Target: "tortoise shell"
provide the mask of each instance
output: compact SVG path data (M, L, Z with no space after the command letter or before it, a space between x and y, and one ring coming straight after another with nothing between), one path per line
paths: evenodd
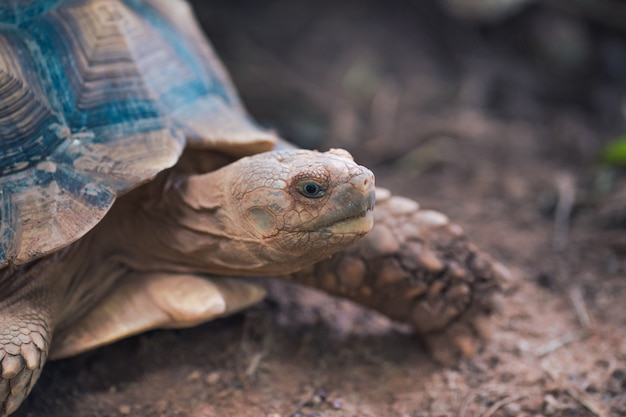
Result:
M151 179L159 172L175 164L185 145L219 150L237 156L269 150L274 146L275 136L257 127L246 114L227 75L199 28L188 5L182 0L159 0L147 2L136 0L14 0L0 5L0 190L0 267L28 262L74 242L99 222L119 195Z

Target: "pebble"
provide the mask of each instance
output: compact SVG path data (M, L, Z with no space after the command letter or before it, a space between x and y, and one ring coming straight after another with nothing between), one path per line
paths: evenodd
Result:
M123 415L129 415L131 411L131 409L130 405L120 405L118 408L119 413Z
M504 410L507 416L508 417L516 417L520 415L521 413L521 407L519 403L510 403L504 406Z
M195 381L199 380L201 376L201 372L197 370L193 371L187 376L187 381Z
M214 385L221 380L221 376L220 372L216 371L212 371L214 372L211 372L206 376L205 381L208 385Z

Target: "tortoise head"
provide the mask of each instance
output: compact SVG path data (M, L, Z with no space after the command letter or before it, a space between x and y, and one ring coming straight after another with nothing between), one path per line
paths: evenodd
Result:
M193 211L193 215L184 220L185 226L206 235L208 244L205 249L194 248L194 257L200 256L228 267L224 271L212 264L211 272L250 274L268 273L277 274L289 273L325 258L355 242L373 227L374 176L370 170L355 163L349 153L343 150L334 149L324 153L302 150L273 151L243 158L214 172L190 177L185 188L184 201ZM198 235L198 243L204 238ZM218 235L219 245L214 242Z

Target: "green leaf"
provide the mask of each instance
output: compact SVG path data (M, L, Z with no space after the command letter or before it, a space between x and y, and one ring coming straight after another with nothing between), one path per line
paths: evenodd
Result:
M601 161L606 164L613 165L626 165L626 135L623 135L605 145L601 152Z

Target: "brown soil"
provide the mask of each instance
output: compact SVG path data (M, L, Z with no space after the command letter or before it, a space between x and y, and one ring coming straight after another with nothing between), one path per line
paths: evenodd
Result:
M475 243L509 267L514 275L501 314L494 318L494 339L473 358L448 367L436 364L417 338L373 313L314 292L278 285L268 301L244 313L188 330L151 332L71 359L48 364L37 386L16 416L162 416L219 417L538 416L626 416L626 285L624 257L609 251L606 230L600 226L598 208L619 172L595 164L602 144L624 131L623 99L626 52L623 36L575 15L535 6L500 24L476 25L453 20L431 3L417 0L341 2L330 0L231 1L195 2L200 17L251 110L260 121L308 147L342 146L377 173L377 183L443 212L462 225ZM304 301L294 309L294 299Z

